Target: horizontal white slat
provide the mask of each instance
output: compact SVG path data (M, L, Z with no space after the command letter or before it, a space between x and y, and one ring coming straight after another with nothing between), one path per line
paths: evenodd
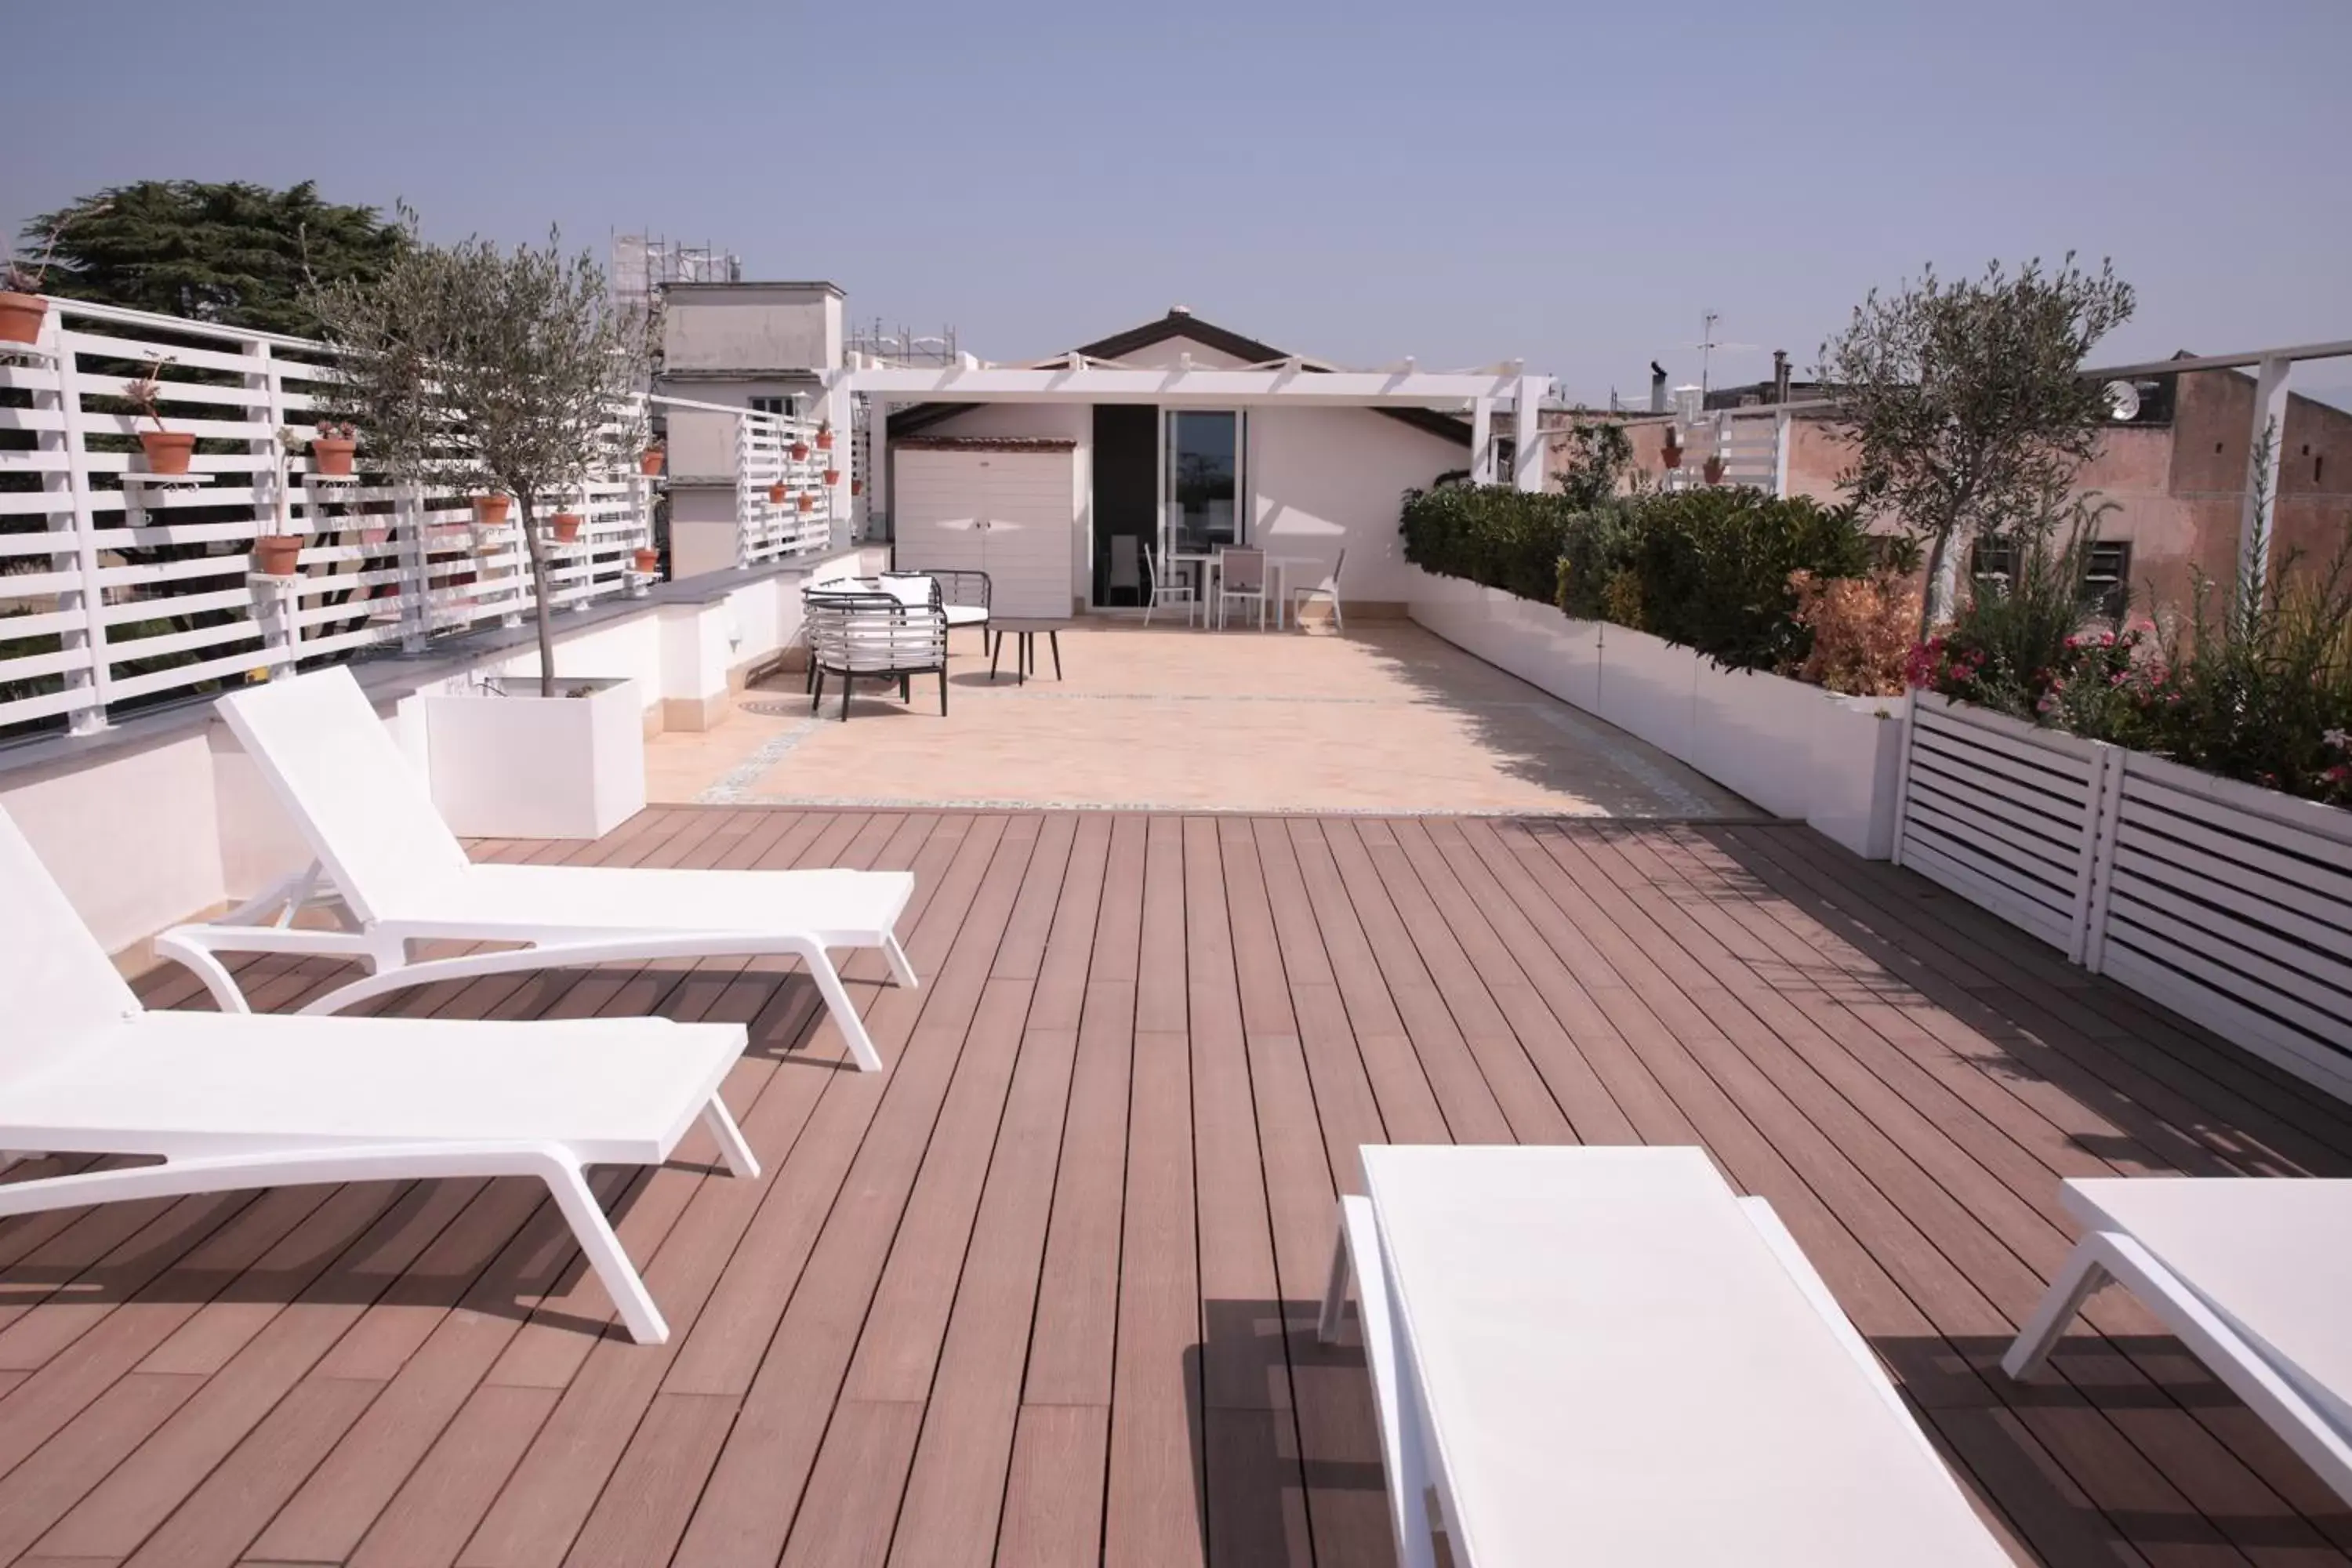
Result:
M26 680L89 668L92 662L88 647L66 647L54 652L23 655L0 661L0 680ZM0 619L0 641L21 635L13 623Z
M170 361L163 373L167 382L175 371L193 369L222 370L247 375L260 368L257 360L238 353L194 347L183 342L163 343L132 336L116 336L68 328L59 332L60 348L71 353L139 362L159 359ZM122 378L84 371L79 378L85 387L119 391Z
M2082 832L2092 810L2088 782L2074 786L2071 794L2059 794L2038 782L2011 776L1998 755L1981 751L1966 752L1922 744L1913 748L1912 760L1914 777L1932 780L1955 798L1999 803L2004 811L2032 816L2035 831L2072 843Z
M84 710L94 705L95 698L90 687L69 687L58 691L41 693L0 702L0 726L10 726Z
M0 516L17 516L32 514L72 514L72 499L69 490L59 489L52 490L0 492Z
M2025 828L2026 816L2004 810L2005 802L1990 797L1955 793L1942 786L1942 782L1914 767L1910 799L1923 821L1931 821L1981 845L2026 873L2070 887L2081 866L2082 834L2072 842Z
M2204 837L2191 832L2191 824L2212 834L2279 851L2271 866L2277 874L2301 879L2305 865L2323 881L2332 879L2352 898L2352 820L2337 823L2336 817L2352 818L2352 814L2323 806L2292 823L2269 815L2258 816L2221 801L2173 789L2127 772L2125 783L2125 813L2172 836ZM2296 805L2313 805L2317 803L2294 802Z
M2247 873L2245 868L2175 841L2151 840L2129 828L2118 841L2114 873L2117 893L2129 893L2140 882L2213 904L2224 912L2214 917L2276 931L2295 941L2352 959L2352 909L2333 901L2315 900L2298 907L2277 901L2273 895L2294 896L2292 886Z
M2110 953L2135 952L2239 1006L2262 1011L2317 1042L2352 1040L2352 999L2340 993L2297 982L2293 973L2238 950L2218 946L2210 938L2168 926L2142 905L2117 909L2106 940Z
M2103 970L2109 977L2241 1047L2298 1076L2342 1100L2352 1100L2352 1058L2333 1041L2312 1039L2307 1034L2236 1001L2153 959L2123 948Z
M79 608L37 612L27 615L0 615L0 641L54 635L82 630L86 625L86 615ZM5 591L11 580L0 578L0 591ZM5 599L5 592L0 592L0 599Z
M2124 930L2126 923L2183 946L2259 984L2294 994L2318 1012L2337 1016L2352 1039L2352 968L2321 952L2287 940L2271 928L2219 916L2219 911L2158 885L2141 882L2115 893L2110 909L2110 942L2133 942Z
M1937 845L1914 837L1906 837L1904 864L2040 939L2063 949L2068 945L2072 924L2032 899L2028 899L1944 854Z

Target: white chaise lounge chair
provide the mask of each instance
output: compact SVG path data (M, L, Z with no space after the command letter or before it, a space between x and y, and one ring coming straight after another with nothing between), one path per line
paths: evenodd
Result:
M331 955L366 962L373 973L310 1002L304 1013L330 1014L388 992L440 980L622 961L780 954L802 959L861 1068L878 1072L883 1064L826 952L827 948L881 948L900 985L918 984L893 927L914 889L911 873L846 870L737 870L474 864L436 812L426 786L385 730L349 670L337 668L237 692L216 704L317 855L317 864L209 924L178 927L156 939L156 950L197 973L224 1011L247 1011L246 1002L217 952L266 952ZM529 944L517 949L411 963L408 943L430 940ZM320 931L285 923L304 902L333 902L352 931Z
M698 1114L735 1176L756 1177L759 1167L719 1097L719 1085L748 1043L743 1025L683 1025L659 1018L532 1023L341 1018L144 1010L11 820L0 813L0 1151L159 1156L163 1163L0 1183L0 1218L100 1203L317 1183L523 1175L544 1182L635 1340L661 1342L668 1330L583 1175L587 1163L661 1163Z
M1398 1559L1410 1568L1434 1564L1433 1523L1443 1525L1455 1568L1516 1568L1564 1563L2004 1566L2012 1561L1979 1518L1862 1339L1764 1200L1738 1197L1697 1148L1366 1147L1360 1152L1370 1197L1344 1197L1321 1336L1336 1337L1352 1270L1380 1423Z
M2010 1377L2025 1378L2040 1368L2089 1295L2110 1278L2122 1283L2287 1442L2339 1497L2352 1503L2352 1180L2229 1178L2138 1180L2116 1178L2064 1181L2061 1201L2087 1230L2001 1363Z

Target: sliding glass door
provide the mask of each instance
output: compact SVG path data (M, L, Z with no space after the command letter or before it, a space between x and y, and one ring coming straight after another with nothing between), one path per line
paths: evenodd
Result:
M1206 552L1246 542L1244 454L1245 416L1235 410L1171 409L1164 412L1163 549L1181 553Z

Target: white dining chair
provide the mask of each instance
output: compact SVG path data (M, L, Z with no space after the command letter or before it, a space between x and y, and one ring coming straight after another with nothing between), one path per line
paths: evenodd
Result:
M1272 601L1268 563L1264 550L1229 548L1219 552L1217 559L1216 624L1221 630L1224 625L1228 607L1237 600L1245 605L1255 605L1258 629L1265 630L1268 607Z
M1122 590L1135 594L1138 604L1144 602L1143 585L1139 561L1139 538L1130 534L1113 534L1109 540L1109 570L1108 586L1109 595L1114 597Z
M1192 625L1197 600L1191 582L1171 571L1164 554L1154 551L1148 542L1142 548L1149 580L1150 593L1144 621L1149 626L1153 610L1163 605L1182 605L1186 611L1188 627Z
M1329 573L1315 584L1293 586L1289 591L1289 613L1293 621L1303 626L1303 612L1307 606L1319 599L1328 601L1335 629L1344 634L1344 618L1340 595L1339 582L1348 552L1342 547Z

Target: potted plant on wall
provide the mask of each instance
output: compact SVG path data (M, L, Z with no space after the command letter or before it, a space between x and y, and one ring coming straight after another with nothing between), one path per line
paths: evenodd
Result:
M322 416L316 425L316 433L309 444L315 473L331 477L348 477L353 474L356 445L356 426Z
M1711 455L1703 461L1702 469L1705 483L1711 487L1720 485L1725 472L1724 459L1718 455Z
M663 471L667 450L662 443L656 441L646 446L639 455L639 470L641 475L646 477L658 477Z
M162 372L172 361L170 357L150 358L138 375L128 381L122 395L134 426L142 419L152 424L152 429L137 432L150 472L159 475L187 475L196 437L190 433L171 431L164 426L160 411L163 385Z
M111 203L102 200L79 208L50 229L39 260L29 263L12 257L0 268L0 343L32 344L37 342L48 310L47 300L40 296L59 240L72 216L93 216L108 209Z
M821 423L815 437L816 448L822 451L831 451L835 443L834 431L828 420Z
M315 291L314 305L341 358L337 396L355 412L391 468L513 500L536 601L536 674L517 671L467 689L428 695L425 706L433 792L453 827L465 836L597 837L644 805L643 696L630 680L557 674L550 544L576 513L543 510L645 445L642 401L630 395L642 384L647 347L645 316L614 301L602 270L588 254L567 255L553 234L544 247L507 249L478 238L449 247L424 244L407 214L413 243L378 279Z

